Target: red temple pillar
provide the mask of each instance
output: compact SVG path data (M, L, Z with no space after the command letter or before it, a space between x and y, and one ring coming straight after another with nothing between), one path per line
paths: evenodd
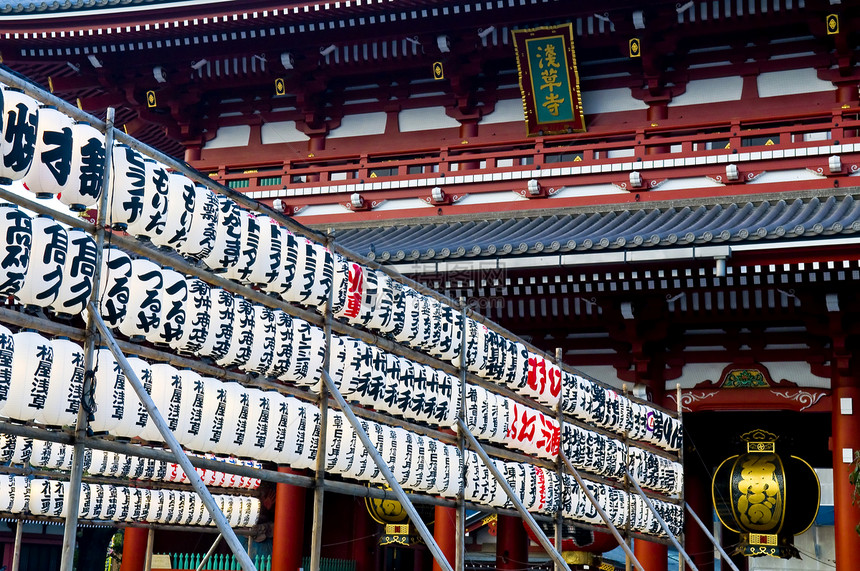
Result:
M496 570L501 571L507 570L511 571L524 569L528 567L528 551L529 541L526 530L519 518L514 516L497 515Z
M442 506L435 506L434 529L434 539L447 560L453 568L456 564L456 546L457 542L456 531L456 509ZM441 571L442 569L438 564L434 557L433 564L433 571Z
M668 546L662 544L639 539L634 539L634 554L641 565L648 571L668 571Z
M860 521L860 506L852 504L852 495L854 487L849 481L849 474L855 450L860 450L860 384L857 379L838 379L833 392L832 431L833 477L833 488L835 520L835 552L837 569L847 569L856 566L857 555L860 551L860 536L855 529Z
M296 571L300 568L302 563L306 488L279 483L276 488L275 511L274 517L271 571ZM281 466L277 471L287 473L293 473L289 467Z
M691 508L706 526L711 526L712 531L713 511L711 488L711 477L699 457L697 452L694 448L686 455L687 461L684 468L684 498ZM700 571L713 571L715 564L713 555L715 547L701 528L685 510L685 524L684 528L685 550Z
M376 540L376 523L369 514L363 498L355 497L353 503L353 540L351 557L355 562L355 571L373 571L376 567L376 553L377 549Z
M130 527L126 527L124 531L122 558L120 571L143 571L145 563L147 546L148 532L148 528Z

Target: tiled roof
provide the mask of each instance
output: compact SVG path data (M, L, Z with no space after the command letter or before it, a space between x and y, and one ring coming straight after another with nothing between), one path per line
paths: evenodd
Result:
M380 261L441 260L461 258L485 258L531 254L594 252L604 250L628 250L661 247L747 243L766 241L795 241L826 236L843 236L860 232L860 197L844 192L838 195L802 197L706 204L672 205L609 211L573 212L561 214L545 213L538 215L489 220L463 220L438 223L415 223L344 228L337 229L337 241L354 251Z

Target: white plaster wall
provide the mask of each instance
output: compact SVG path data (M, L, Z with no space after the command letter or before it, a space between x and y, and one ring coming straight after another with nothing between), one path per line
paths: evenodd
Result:
M667 106L671 107L699 104L707 104L730 101L736 101L741 99L743 84L742 76L726 77L689 81L684 93L673 98Z
M758 92L760 97L768 97L807 93L831 91L837 88L830 82L819 79L814 68L800 69L761 73L757 78Z
M262 124L261 131L262 144L269 144L299 142L309 140L308 136L297 129L295 121L281 121Z
M204 149L228 148L248 146L250 135L250 125L238 125L236 126L230 126L220 127L217 131L216 135L212 140L205 142Z
M331 131L328 135L329 139L361 136L378 135L385 133L386 120L387 116L385 112L373 112L360 114L348 115L344 116L339 127Z
M399 120L399 127L401 132L409 132L457 127L461 126L459 122L445 114L444 107L439 106L437 107L428 107L417 109L408 109L400 111L398 118Z

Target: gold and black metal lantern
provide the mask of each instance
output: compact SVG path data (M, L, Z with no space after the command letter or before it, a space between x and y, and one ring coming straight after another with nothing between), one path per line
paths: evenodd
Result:
M816 473L807 462L795 456L781 456L775 451L778 436L763 430L755 430L740 436L746 444L746 453L725 459L715 472L712 484L713 502L720 520L728 529L741 535L741 540L732 553L748 556L769 556L783 558L801 557L793 544L794 536L807 530L815 520L820 500L820 486Z

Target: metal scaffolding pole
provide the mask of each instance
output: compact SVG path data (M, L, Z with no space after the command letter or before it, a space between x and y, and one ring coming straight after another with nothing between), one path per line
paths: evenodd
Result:
M117 344L111 332L99 314L95 303L89 302L88 309L104 339L124 373L128 382L132 385L138 397L143 404L165 441L173 452L176 462L181 466L195 491L199 494L204 504L217 527L226 540L236 558L244 571L258 571L228 522L174 435L158 410L155 404Z
M13 557L11 571L19 571L23 527L24 523L23 519L17 519L13 549Z
M649 498L644 493L637 480L630 474L629 470L624 470L628 479L633 485L638 493L643 499L650 510L654 515L661 527L667 535L683 558L693 571L698 571L695 565L680 543L672 533L664 519L660 515Z
M465 296L459 299L461 320L462 320L460 333L461 341L461 356L459 370L460 396L458 417L461 421L465 421L465 411L467 376L466 361L468 337L467 332L467 305ZM455 524L455 534L456 538L455 551L455 565L458 570L465 569L465 501L464 488L457 493ZM463 461L460 476L465 482L465 435L457 428L457 446Z
M472 449L476 452L515 506L520 515L537 537L546 552L554 561L558 568L570 571L569 566L556 548L551 544L543 531L516 495L505 478L499 471L489 456L462 420L458 420L458 426L469 442Z
M612 522L610 518L599 504L594 496L586 486L582 477L566 456L562 451L560 455L565 465L577 482L589 501L594 507L609 529L625 553L628 559L641 571L645 571L641 564L639 563L630 547Z
M60 571L73 571L78 515L84 458L85 440L90 413L85 405L93 382L96 328L92 315L88 315L85 339L84 367L86 372L83 381L75 430L75 439L69 489L66 499L67 511L61 555ZM104 229L107 200L110 188L112 160L114 109L108 107L106 116L104 177L95 230L96 256L92 279L92 290L89 303L98 303L101 287L101 268L105 237Z
M364 429L326 370L322 370L322 375L331 395L352 426L367 451L394 492L398 500L415 526L439 566L447 571L453 571L452 567L442 552L426 525L421 518L385 461L376 449Z
M326 446L327 432L328 406L327 389L325 383L320 382L319 393L317 404L320 411L320 426L318 438L314 485L314 502L312 526L310 565L311 571L319 571L321 566L322 550L323 514L325 491ZM330 287L324 317L324 331L325 345L323 363L323 370L327 375L330 370L332 339L332 308L334 287ZM329 237L327 246L331 247L331 238Z
M708 528L701 520L693 510L689 504L685 502L686 509L706 535L712 543L718 550L721 556L728 566L734 571L739 571L737 567Z
M196 571L201 571L205 568L206 564L212 556L223 537L223 535L219 533L212 545L203 558L196 569Z

